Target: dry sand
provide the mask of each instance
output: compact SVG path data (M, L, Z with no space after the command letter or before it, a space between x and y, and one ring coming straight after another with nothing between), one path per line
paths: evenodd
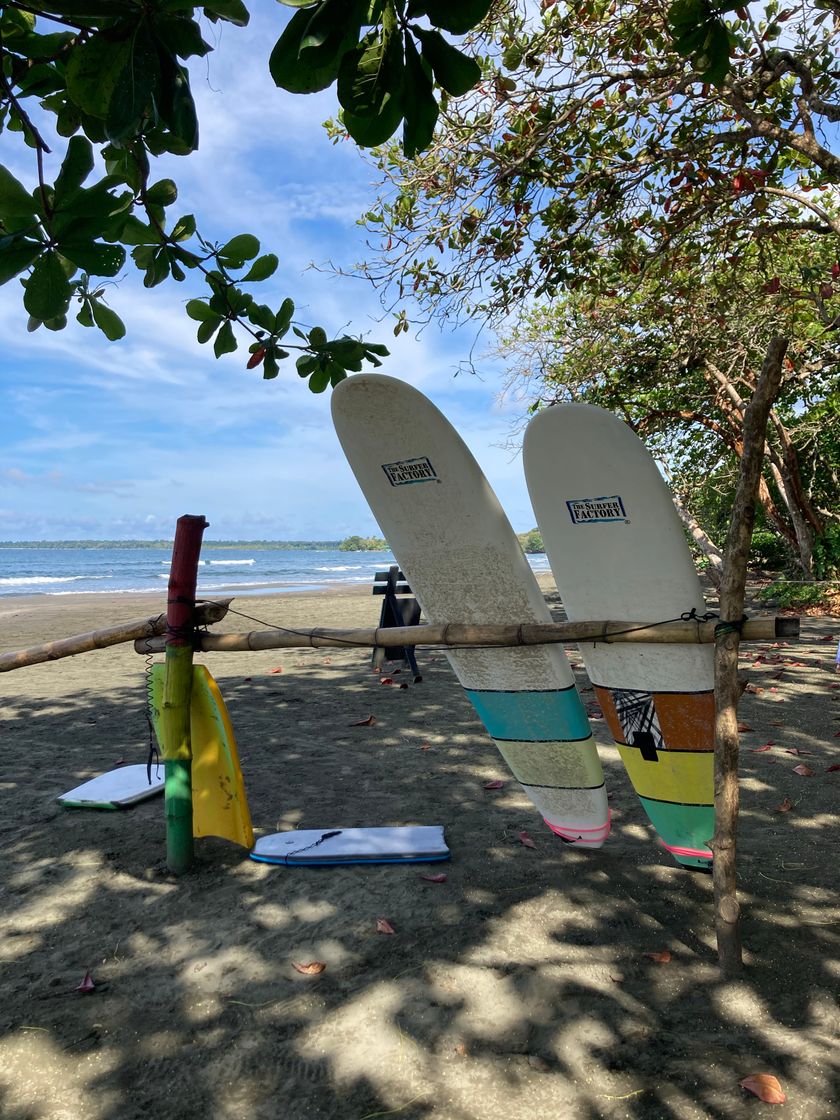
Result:
M201 840L194 870L177 882L166 871L161 798L122 813L64 811L54 801L61 792L121 760L145 762L144 661L128 646L0 675L2 731L2 1005L0 1009L0 1115L6 1120L130 1120L150 1116L218 1120L426 1120L596 1120L731 1120L778 1115L798 1120L835 1120L840 1114L838 835L840 772L827 772L840 754L840 678L831 673L840 619L809 618L800 644L762 649L745 647L743 662L757 691L745 694L740 872L748 971L740 983L722 982L715 963L711 878L677 869L655 841L601 720L594 723L612 794L614 833L600 852L570 850L548 832L502 763L441 655L420 650L422 684L397 674L408 688L380 684L363 650L205 655L230 707L257 832L302 827L443 823L453 859L446 865L289 869L258 864L224 841ZM163 611L160 598L101 596L0 600L3 650ZM360 590L238 599L233 604L261 624L230 615L222 629L376 624L380 600ZM789 1096L783 1108L762 1103L739 1089L739 1080L758 1071L776 1075ZM292 966L317 960L327 964L320 976L301 976ZM89 969L97 987L88 995L73 991ZM484 791L483 782L505 779L502 790ZM803 761L815 772L808 778L793 771ZM422 880L443 867L445 883ZM645 955L669 950L669 964ZM376 932L380 916L396 933ZM376 725L351 726L371 713ZM537 847L519 843L525 829Z

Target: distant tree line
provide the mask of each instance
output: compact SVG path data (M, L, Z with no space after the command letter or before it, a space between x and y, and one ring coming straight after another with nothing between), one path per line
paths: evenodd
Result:
M338 550L347 552L366 551L380 551L385 552L389 551L389 547L388 543L384 538L378 537L362 537L358 535L353 535L341 541L338 545Z

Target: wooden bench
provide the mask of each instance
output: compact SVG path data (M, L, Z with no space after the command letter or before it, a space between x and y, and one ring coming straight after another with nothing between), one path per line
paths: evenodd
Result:
M372 594L384 596L380 617L379 627L387 628L418 625L420 621L421 608L408 583L397 565L393 565L386 571L375 573ZM423 680L417 666L414 647L375 647L372 656L372 665L380 670L385 661L401 661L408 665L413 673L415 683Z

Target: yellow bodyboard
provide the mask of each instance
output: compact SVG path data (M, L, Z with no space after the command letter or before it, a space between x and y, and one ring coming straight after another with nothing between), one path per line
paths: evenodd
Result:
M254 846L254 836L234 734L226 707L216 682L205 666L194 664L190 714L192 751L193 836L199 837L212 835L226 839L249 849ZM152 722L163 755L163 747L160 726L160 714L163 701L165 664L154 664L151 670L149 693Z

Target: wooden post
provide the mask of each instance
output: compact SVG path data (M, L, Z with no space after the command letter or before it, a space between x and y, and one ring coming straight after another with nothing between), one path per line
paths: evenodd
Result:
M193 827L192 812L190 708L193 668L193 634L198 563L203 533L208 524L203 516L184 515L178 519L174 543L168 589L165 680L161 720L165 774L165 802L168 869L180 875L190 868L193 858Z
M787 344L785 339L773 338L768 347L754 393L744 413L744 442L737 488L725 550L720 593L720 624L717 630L715 653L715 832L712 841L716 932L719 962L725 977L736 977L743 969L740 930L740 908L737 898L737 832L739 808L738 764L739 750L737 707L741 692L737 675L739 646L745 596L746 570L754 522L756 501L763 462L768 415L779 389L782 375L782 362Z

